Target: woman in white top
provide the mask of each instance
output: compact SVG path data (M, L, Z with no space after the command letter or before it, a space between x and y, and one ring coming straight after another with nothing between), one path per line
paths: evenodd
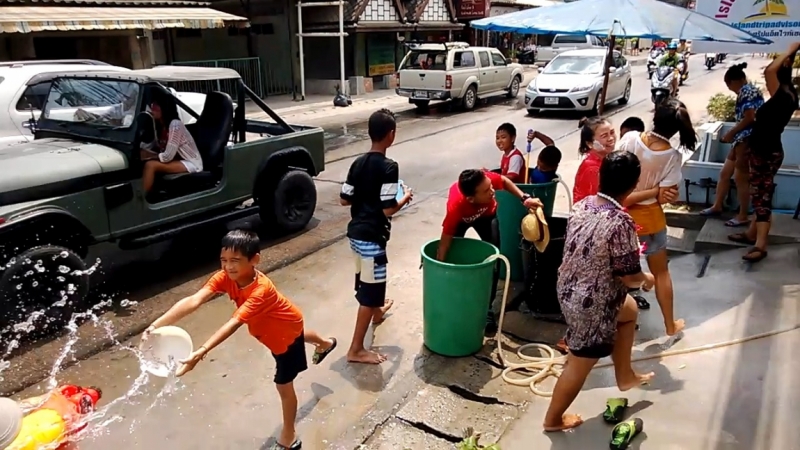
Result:
M144 192L149 192L152 188L157 174L197 173L203 170L203 161L196 144L193 138L179 118L176 103L170 94L163 94L149 105L150 113L155 123L155 141L148 143L142 143L141 159L144 163L142 183Z
M684 320L674 318L673 303L673 286L667 263L667 227L665 214L661 205L665 196L665 191L675 189L682 178L681 172L682 160L681 153L669 143L672 137L679 133L681 147L693 150L698 140L684 103L672 99L657 106L654 114L652 131L641 133L634 131L629 132L619 141L619 149L633 153L638 157L641 165L641 173L636 189L625 199L625 205L638 228L637 233L650 270L654 274L656 296L663 314L667 334L671 336L681 331L684 327Z

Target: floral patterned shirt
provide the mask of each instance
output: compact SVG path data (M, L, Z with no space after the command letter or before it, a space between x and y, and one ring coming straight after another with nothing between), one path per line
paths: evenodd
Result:
M628 213L610 204L596 205L597 196L591 196L575 205L568 223L563 259L559 270L558 285L559 302L568 326L566 339L568 347L576 350L601 345L613 344L617 325L617 315L623 303L628 290L619 277L641 273L639 243L634 222Z
M736 100L735 111L735 120L738 122L744 119L745 112L750 109L757 111L764 103L764 99L760 90L752 84L748 83L741 88ZM752 125L737 133L734 139L734 143L742 141L750 135L752 130Z

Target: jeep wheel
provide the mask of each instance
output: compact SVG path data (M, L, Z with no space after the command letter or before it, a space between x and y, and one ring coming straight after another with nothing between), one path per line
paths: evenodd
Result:
M476 89L474 85L470 85L465 92L461 102L462 106L464 110L468 111L472 110L475 106L477 101L477 93Z
M0 324L1 328L29 320L34 312L44 311L46 315L33 324L36 329L42 331L46 328L61 326L71 318L71 314L82 309L89 290L89 274L85 273L87 267L84 261L73 251L64 247L52 245L45 245L30 249L13 258L8 264L0 277L0 298L2 302L0 309Z
M273 225L283 232L295 232L303 229L309 222L313 216L316 206L317 196L316 187L312 178L308 173L300 170L290 170L283 175L274 186L274 191L259 194L259 199L271 199L271 201L263 202L260 206L260 215L263 222L269 226Z

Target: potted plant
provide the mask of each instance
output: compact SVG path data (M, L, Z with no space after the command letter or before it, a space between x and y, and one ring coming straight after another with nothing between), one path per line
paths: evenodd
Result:
M722 93L718 93L713 96L710 99L707 106L707 113L717 121L728 122L733 122L735 119L735 110L736 100L733 96Z

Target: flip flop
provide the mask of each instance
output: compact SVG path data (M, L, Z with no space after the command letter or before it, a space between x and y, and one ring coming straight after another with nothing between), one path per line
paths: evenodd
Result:
M737 233L727 236L730 241L738 243L747 245L751 245L755 244L755 240L751 240L751 239L747 237L745 233Z
M606 408L603 414L604 421L608 423L615 424L620 423L623 419L624 413L628 406L628 398L609 398L606 403Z
M612 431L612 437L610 443L610 449L615 450L626 450L634 438L643 431L643 423L642 419L637 418L617 424Z
M701 216L708 217L715 217L720 215L723 213L720 211L715 211L711 208L707 208L699 212L700 217Z
M333 344L329 348L324 351L320 352L316 351L315 352L312 357L312 364L317 365L321 363L337 346L337 339L332 337ZM291 447L292 449L295 447Z
M296 439L291 445L292 446L287 447L283 445L276 442L270 447L270 450L301 450L302 448L302 443L300 439Z
M635 301L637 305L640 310L649 310L651 306L647 300L643 297L639 295L632 295L632 297Z
M757 247L751 247L745 255L742 256L742 259L748 262L755 263L760 261L767 257L768 253L766 250L761 249ZM749 256L753 254L756 256Z
M725 226L728 227L739 227L747 225L749 225L750 221L749 219L745 221L741 221L736 218L733 218L725 222Z

